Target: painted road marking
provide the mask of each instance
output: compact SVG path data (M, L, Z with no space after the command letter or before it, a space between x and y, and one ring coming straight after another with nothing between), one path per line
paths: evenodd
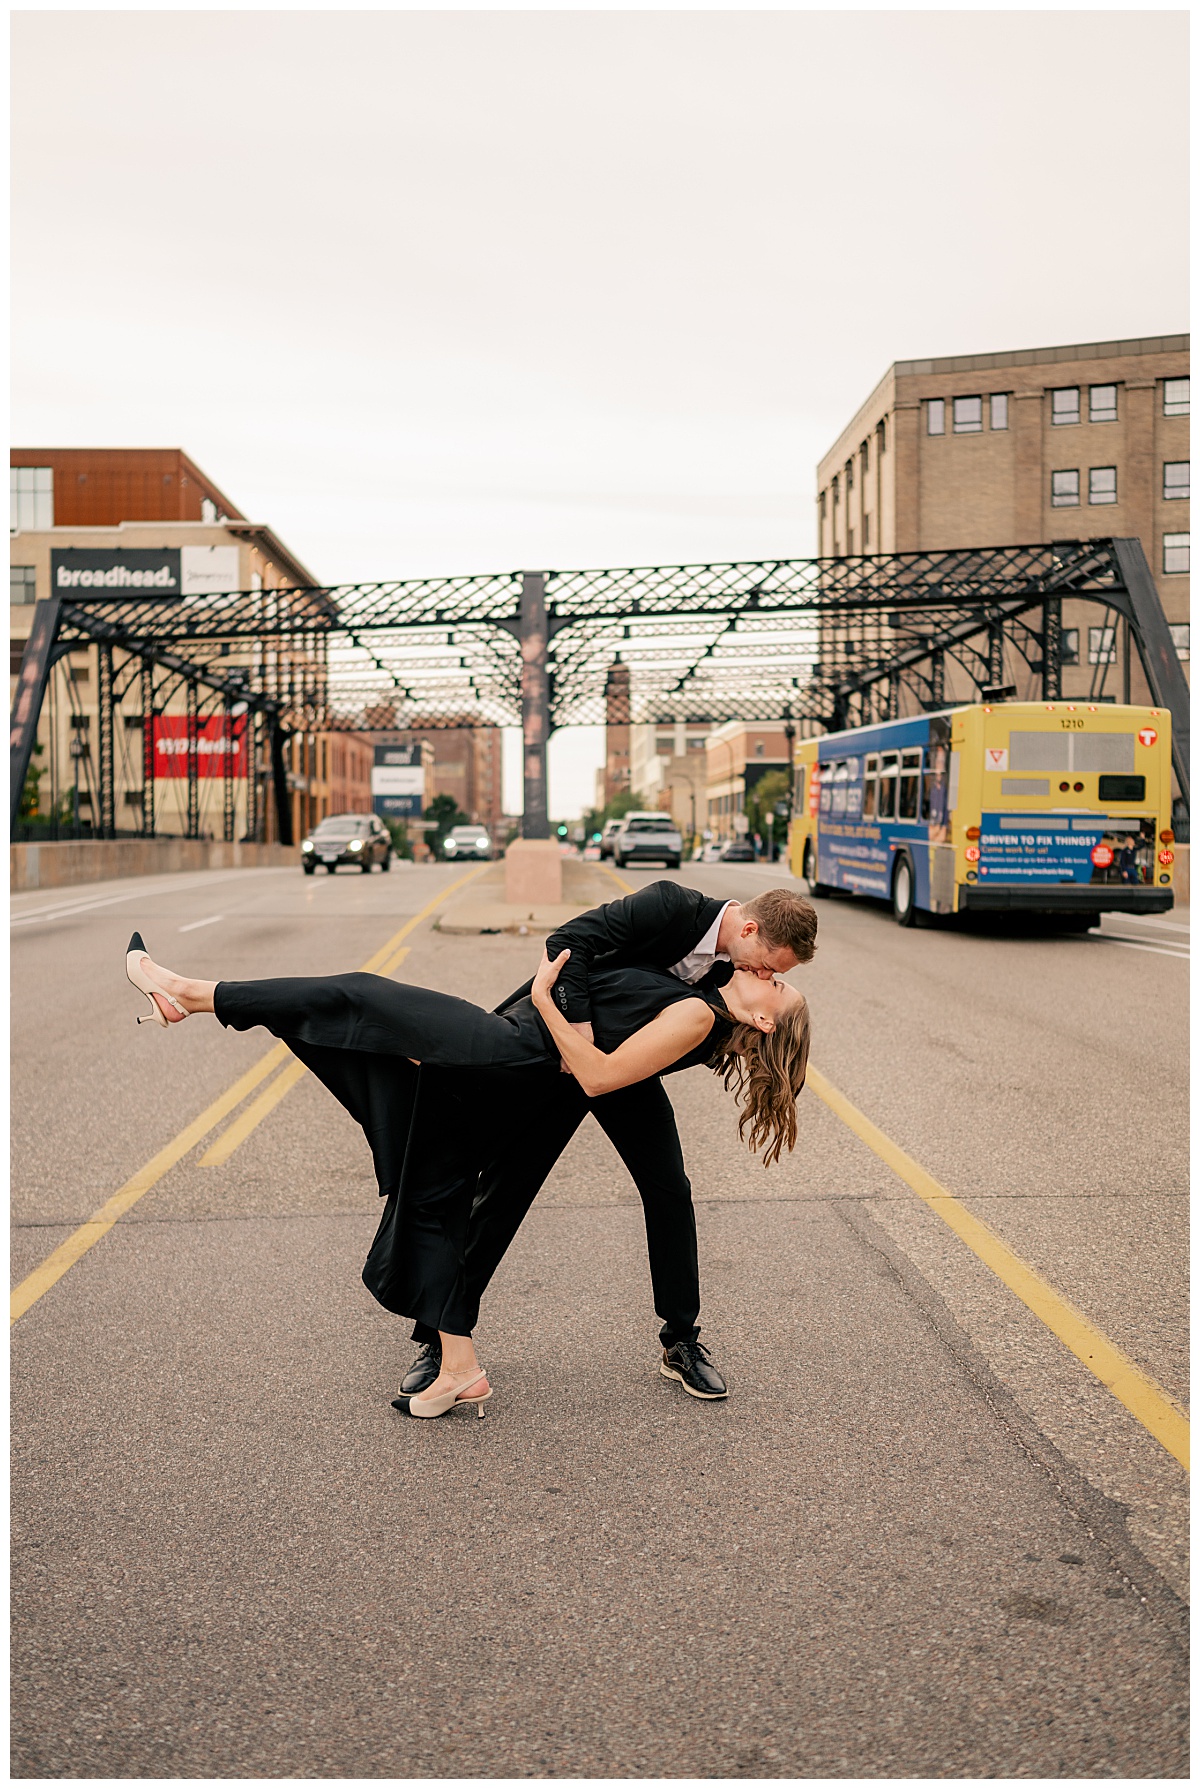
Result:
M1068 939L1073 936L1077 942L1087 943L1093 941L1110 943L1118 947L1136 949L1158 954L1164 954L1177 960L1190 961L1190 950L1177 940L1166 940L1161 944L1155 944L1118 936L1114 934L1091 931L1085 936L1065 934Z
M158 898L165 894L171 895L198 887L203 887L229 875L284 874L284 869L266 868L256 870L218 871L182 880L166 888L149 889L144 886L135 892L66 904L60 901L48 907L14 913L10 919L10 926L26 925L44 921L48 922L76 914L130 901Z
M291 1055L281 1041L164 1147L18 1286L10 1294L10 1326L48 1292L116 1223L212 1130ZM374 972L396 954L396 946L452 893L490 866L485 862L447 886L417 914L403 925L363 966L363 972Z
M1116 1397L1143 1427L1186 1469L1189 1463L1190 1423L1166 1392L1001 1240L989 1226L972 1215L965 1207L810 1065L807 1079L817 1096L933 1210L979 1258Z
M179 933L186 933L216 923L220 923L226 916L218 915L206 918L178 928Z

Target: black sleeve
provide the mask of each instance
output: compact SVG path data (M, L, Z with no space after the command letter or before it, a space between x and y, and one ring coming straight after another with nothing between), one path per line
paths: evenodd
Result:
M595 960L621 950L629 960L636 960L638 948L650 949L687 895L680 885L664 880L645 886L620 899L580 914L561 926L546 941L547 954L552 957L569 948L571 955L555 983L555 998L566 1019L573 1023L592 1019L588 979Z

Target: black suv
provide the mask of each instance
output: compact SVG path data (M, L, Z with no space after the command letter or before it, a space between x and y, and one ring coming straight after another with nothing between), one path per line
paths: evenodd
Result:
M374 862L379 862L383 871L390 871L393 853L391 836L380 820L373 816L343 814L326 817L303 841L301 848L302 867L305 874L314 874L318 862L323 863L330 874L335 873L340 864L349 864L368 874Z

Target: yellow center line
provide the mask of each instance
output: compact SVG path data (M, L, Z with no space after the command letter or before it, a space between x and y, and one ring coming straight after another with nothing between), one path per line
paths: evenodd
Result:
M607 864L601 864L597 866L608 875L621 887L624 892L635 893L635 885L630 884Z
M269 1051L146 1164L10 1293L10 1326L44 1296L117 1222L211 1131L292 1054L281 1041ZM491 866L485 862L450 884L410 919L363 966L363 972L377 972L381 964L396 967L406 953L396 947L450 895ZM274 1085L287 1082L272 1100L273 1087L262 1097L274 1105L286 1093L305 1069L295 1061Z
M942 1219L971 1250L1084 1365L1180 1464L1189 1466L1190 1424L1168 1393L1007 1246L987 1224L978 1219L810 1065L807 1082L836 1116Z

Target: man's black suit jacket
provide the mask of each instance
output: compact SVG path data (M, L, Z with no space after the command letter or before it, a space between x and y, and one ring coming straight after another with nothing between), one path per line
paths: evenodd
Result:
M571 1023L592 1019L588 980L594 970L642 966L669 969L688 955L710 929L726 902L664 879L647 885L620 899L578 915L550 935L545 946L552 959L565 948L572 953L555 983L554 994L561 1011ZM530 993L532 980L502 1002L498 1012Z

